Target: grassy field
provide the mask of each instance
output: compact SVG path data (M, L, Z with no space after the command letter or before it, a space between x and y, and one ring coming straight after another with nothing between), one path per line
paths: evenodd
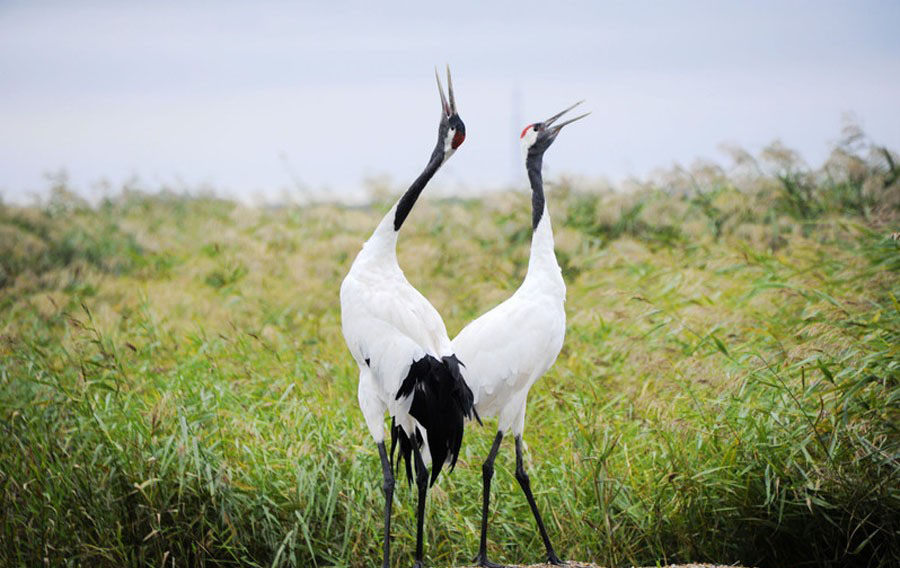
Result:
M710 163L664 173L629 194L614 194L549 176L548 198L568 291L566 344L555 366L531 392L525 436L533 485L557 550L564 557L617 566L696 560L762 566L818 565L898 565L900 553L900 244L888 235L900 229L900 188L894 154L849 137L822 168L810 169L777 144L755 158L741 153L728 173ZM380 200L365 208L319 205L249 208L221 199L127 190L90 208L60 185L46 202L30 207L0 206L0 565L175 566L179 565L372 566L380 559L381 478L378 458L356 404L356 371L341 336L338 287L356 253L390 203ZM529 196L523 189L472 200L422 200L404 228L398 252L407 277L439 308L452 336L468 321L510 294L525 275L530 234ZM439 480L428 505L426 554L432 566L465 565L477 551L482 462L495 432L490 424L468 428L457 470ZM527 505L513 479L513 446L504 445L497 462L489 550L495 561L538 562L543 550ZM412 565L415 493L401 485L395 497L395 565Z

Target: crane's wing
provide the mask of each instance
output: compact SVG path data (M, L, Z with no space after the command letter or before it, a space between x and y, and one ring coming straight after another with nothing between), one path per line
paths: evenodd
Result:
M431 355L451 355L450 340L443 319L430 302L404 278L401 283L397 283L391 290L381 290L371 294L372 315L388 323L424 347Z
M553 364L562 346L565 330L565 315L561 305L556 309L549 309L545 302L514 296L467 325L451 343L452 348L464 366L463 375L475 394L476 403L486 396L508 397L526 389Z
M432 485L446 462L454 467L461 447L465 418L472 418L473 396L462 377L457 359L450 352L450 343L443 322L431 304L404 279L359 280L351 273L344 281L341 288L342 326L346 342L360 367L370 369L374 390L393 417L411 416L424 428L428 443L426 448L433 463L431 478ZM412 445L401 441L401 455L410 465Z
M374 286L367 282L362 282L351 274L345 279L341 289L342 327L346 342L357 363L369 367L386 396L396 394L412 363L419 360L426 354L439 357L450 353L450 342L442 319L432 305L404 279Z

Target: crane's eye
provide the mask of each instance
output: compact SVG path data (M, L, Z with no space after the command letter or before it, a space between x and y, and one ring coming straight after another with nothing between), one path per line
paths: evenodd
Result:
M533 127L534 131L538 132L539 128L537 124L536 123Z

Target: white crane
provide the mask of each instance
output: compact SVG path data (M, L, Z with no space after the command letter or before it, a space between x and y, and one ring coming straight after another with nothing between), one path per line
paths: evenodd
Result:
M465 140L465 127L457 112L449 67L447 73L449 104L436 73L442 108L437 144L425 169L382 220L357 256L341 286L342 329L348 347L359 367L358 401L369 430L377 445L381 460L385 494L383 567L388 568L390 556L390 523L394 482L393 471L394 453L398 443L410 484L413 476L410 461L414 459L418 496L415 568L423 567L423 528L425 504L429 476L425 465L431 462L431 485L447 462L453 469L461 446L464 422L473 413L473 395L460 373L460 364L453 352L444 322L430 302L408 282L397 262L396 245L398 232L424 187L441 166ZM392 417L392 444L390 461L385 448L384 412Z
M553 364L562 347L565 333L565 284L556 258L550 219L543 193L542 162L544 152L552 144L562 127L587 115L582 115L554 126L557 119L580 103L544 121L527 126L520 136L526 156L526 167L532 190L532 210L533 232L529 264L524 282L511 297L466 326L452 342L453 350L464 364L463 374L473 393L477 416L498 418L498 430L489 454L482 467L483 487L483 501L480 546L475 562L484 567L499 567L487 558L487 520L491 479L494 471L493 465L504 435L511 430L515 438L516 458L515 476L527 498L545 546L548 562L555 565L563 564L553 549L534 499L523 463L522 444L527 396L530 388Z

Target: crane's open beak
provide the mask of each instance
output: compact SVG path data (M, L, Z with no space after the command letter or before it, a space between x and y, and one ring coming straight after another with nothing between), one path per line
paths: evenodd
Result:
M446 97L436 68L435 69L435 73L443 110L447 117L449 117L457 113L451 75L449 65L447 65L447 79L449 95L449 104Z
M591 113L590 112L583 114L554 126L552 126L556 120L557 120L565 114L585 101L582 100L576 103L564 110L551 117L543 122L543 127L548 130L548 133L555 136L563 127L571 123L587 116Z

